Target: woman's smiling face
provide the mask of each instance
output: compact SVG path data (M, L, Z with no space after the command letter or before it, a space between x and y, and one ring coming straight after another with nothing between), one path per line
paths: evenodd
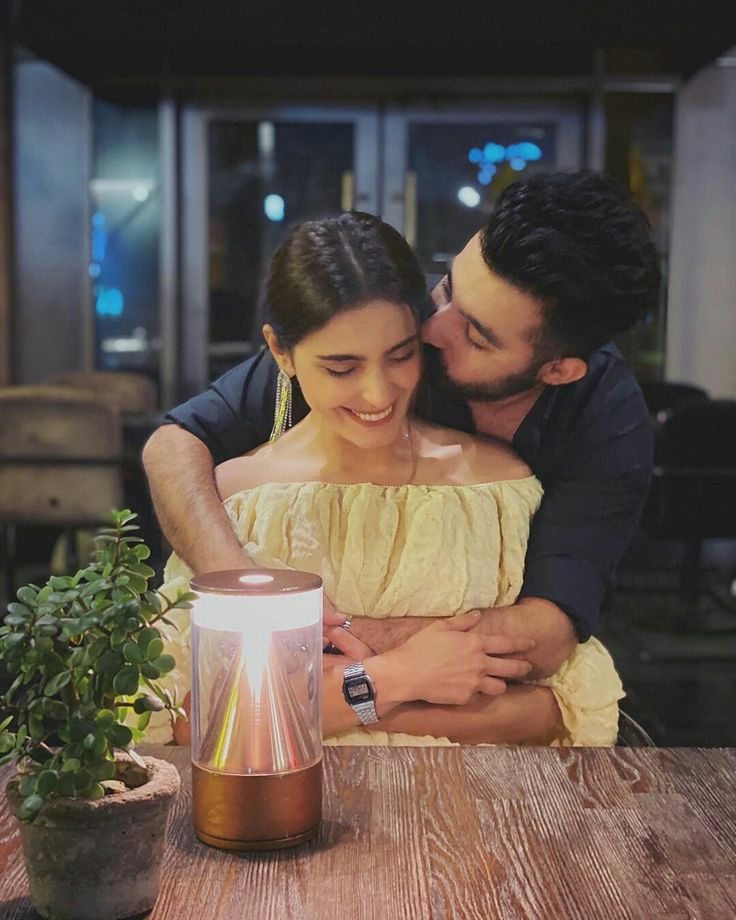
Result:
M304 397L311 410L331 432L364 449L374 449L390 445L405 432L407 415L421 374L421 356L417 321L409 306L374 299L363 305L340 312L321 328L299 341L289 353L274 353L281 367L291 376L296 375Z

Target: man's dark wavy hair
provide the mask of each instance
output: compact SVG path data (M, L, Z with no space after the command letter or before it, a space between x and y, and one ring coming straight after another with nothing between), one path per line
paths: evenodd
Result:
M538 299L545 307L545 323L534 348L542 359L563 356L587 358L593 350L646 317L657 305L660 281L658 259L647 219L628 194L609 178L589 171L570 174L540 174L516 182L503 191L481 237L482 256L491 270L516 287Z

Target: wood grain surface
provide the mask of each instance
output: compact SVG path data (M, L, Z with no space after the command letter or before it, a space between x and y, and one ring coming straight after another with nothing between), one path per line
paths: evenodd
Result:
M421 748L326 748L325 757L324 819L318 840L297 849L268 854L241 855L208 848L195 839L191 825L189 748L152 747L141 750L174 761L183 777L182 790L170 828L160 896L149 920L241 920L333 920L424 920L508 918L512 920L621 920L637 918L733 920L736 912L736 749L566 749L495 747ZM35 917L29 901L18 832L3 797L0 809L0 919L11 920Z

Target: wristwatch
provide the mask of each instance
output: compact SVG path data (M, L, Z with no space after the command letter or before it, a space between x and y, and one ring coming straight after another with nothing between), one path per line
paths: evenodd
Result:
M357 714L362 724L372 724L378 722L378 717L375 705L375 688L372 680L365 670L362 663L354 663L346 667L343 674L343 683L342 687L344 698Z

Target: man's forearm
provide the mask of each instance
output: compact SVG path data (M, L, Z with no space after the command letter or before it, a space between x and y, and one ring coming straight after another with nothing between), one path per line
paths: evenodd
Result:
M533 664L532 678L546 677L556 673L567 658L571 656L577 645L577 640L571 621L559 607L547 600L534 598L525 598L512 606L485 609L477 628L489 635L521 636L533 639L536 646L530 651L524 652L523 658ZM409 617L378 619L363 617L353 617L351 631L379 654L399 645L415 633L436 621L434 617Z
M382 716L374 728L380 731L401 732L419 736L430 735L465 744L491 743L496 744L513 744L543 737L558 725L561 717L555 698L551 690L526 684L512 684L504 694L492 697L479 694L476 700L466 705L440 705L421 702L405 703Z
M143 453L143 462L157 516L163 533L175 552L197 573L222 569L243 567L252 564L237 540L215 487L211 454L202 441L177 425L167 424L156 430L146 444Z

